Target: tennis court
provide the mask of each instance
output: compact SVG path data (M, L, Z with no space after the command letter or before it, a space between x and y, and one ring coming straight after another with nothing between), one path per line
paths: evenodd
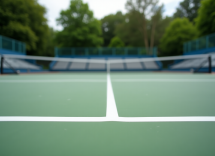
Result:
M62 155L87 156L129 156L133 155L138 156L182 156L180 155L210 156L215 155L215 90L215 75L211 74L159 73L147 72L149 73L137 72L112 72L108 73L104 72L75 72L73 73L37 74L21 75L5 75L0 77L0 155L5 156L13 155L20 156L56 156Z

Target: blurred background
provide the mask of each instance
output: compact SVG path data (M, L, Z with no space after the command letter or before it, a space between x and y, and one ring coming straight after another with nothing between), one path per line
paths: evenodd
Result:
M4 37L8 37L25 43L26 55L55 56L54 49L56 47L131 47L143 47L150 50L156 46L158 56L164 56L181 55L185 52L184 43L199 38L215 33L215 4L214 0L170 0L166 1L152 0L148 1L144 0L119 0L115 1L109 0L60 0L0 0L0 35Z

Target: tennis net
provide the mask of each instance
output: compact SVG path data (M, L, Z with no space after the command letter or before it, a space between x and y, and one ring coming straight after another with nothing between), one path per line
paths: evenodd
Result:
M196 73L200 72L211 73L215 68L215 54L211 53L210 54L198 55L190 55L167 57L147 57L149 58L143 57L138 58L126 57L99 57L77 58L70 58L48 57L33 56L19 55L1 55L1 74L14 73L36 73L43 72L41 73L48 72L63 72L88 71L86 72L95 71L107 72L114 71L138 71L142 72L146 71L151 72L191 72Z

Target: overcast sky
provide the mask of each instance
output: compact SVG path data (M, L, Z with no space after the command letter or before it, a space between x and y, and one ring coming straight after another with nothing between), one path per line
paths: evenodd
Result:
M89 5L91 11L92 10L94 12L94 16L99 19L100 19L107 15L112 13L116 13L117 11L121 11L124 13L126 12L125 8L125 4L127 0L83 0L86 4L86 1ZM56 22L56 18L58 18L61 10L67 9L69 6L70 0L38 0L40 4L46 7L48 12L47 11L47 15L46 15L49 21L49 25L55 29L59 30L62 28L59 26L57 26ZM165 10L164 14L167 15L172 15L175 11L176 7L178 6L180 1L183 1L181 0L160 0L160 3L163 3L165 6Z

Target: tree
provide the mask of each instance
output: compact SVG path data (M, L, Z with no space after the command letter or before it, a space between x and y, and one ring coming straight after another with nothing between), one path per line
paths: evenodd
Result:
M201 0L185 0L182 2L180 2L180 4L175 13L174 14L174 18L181 18L185 17L189 19L192 23L193 22L195 18L196 18L198 14L198 10L200 6Z
M69 8L66 10L62 10L60 14L60 18L57 19L58 24L62 26L63 30L59 32L56 33L56 39L55 39L59 46L64 47L98 47L102 45L103 41L101 37L102 34L100 21L96 20L93 16L93 12L89 10L88 4L82 2L82 0L71 0Z
M133 11L128 13L125 15L125 21L124 19L123 23L117 25L116 30L116 32L115 30L117 36L122 39L126 46L133 47L143 47L144 45L144 41L142 27L143 22L142 20L138 20L143 16L137 11Z
M164 35L161 40L160 44L161 54L163 56L182 55L183 53L183 43L191 40L196 38L198 33L197 32L196 28L193 25L187 18L177 18L171 22L169 26L166 30Z
M118 25L124 22L125 18L125 17L122 13L122 11L121 13L120 11L115 14L111 14L101 19L102 25L102 30L103 36L102 34L104 41L104 46L108 46L110 44L111 40L116 34L116 29Z
M198 13L199 13L198 17L196 19L196 25L198 29L199 33L199 36L202 36L207 35L213 33L215 33L215 1L213 0L205 0L201 2L201 6Z
M55 31L54 29L50 27L48 33L46 40L47 44L46 42L46 50L47 48L46 52L46 56L50 56L53 57L54 55L54 51L55 45L56 45L54 41L56 32Z
M159 46L160 42L160 40L163 36L167 27L168 27L171 22L172 22L173 18L168 16L163 17L163 14L157 22L157 25L156 30L154 36L154 46Z
M154 13L154 14L151 19L150 23L151 27L151 31L150 42L150 46L151 52L154 46L155 39L155 35L157 27L157 26L162 18L163 6L163 5L159 7L158 7Z
M45 17L46 9L42 6L38 4L37 0L0 0L0 34L9 37L25 42L27 45L27 54L36 55L46 55L46 46L47 42L46 40L48 33L48 29L47 20Z
M119 37L115 36L115 37L111 39L111 41L109 45L109 47L113 47L117 48L124 47L125 46L123 42Z
M145 46L144 39L143 24L142 15L143 14L138 11L133 10L126 14L124 22L117 25L116 30L116 35L120 37L125 44L126 46L137 47L143 47ZM160 40L164 33L166 28L172 20L172 18L167 16L165 17L164 18L162 9L160 9L156 14L149 19L147 19L147 39L148 43L152 46L149 47L158 46L160 41Z
M126 10L127 8L128 12L132 12L136 11L140 13L141 15L139 19L140 20L142 21L142 27L141 31L143 31L143 36L146 49L150 49L148 48L151 47L153 47L153 43L152 41L150 47L149 45L148 32L147 30L148 26L148 22L147 17L151 18L151 17L155 19L156 18L156 14L162 10L163 6L158 6L158 0L128 0L126 4ZM152 31L151 35L155 34L154 33L153 31L156 29L156 24L153 19L152 22ZM153 37L152 35L151 37L151 38L153 42Z

